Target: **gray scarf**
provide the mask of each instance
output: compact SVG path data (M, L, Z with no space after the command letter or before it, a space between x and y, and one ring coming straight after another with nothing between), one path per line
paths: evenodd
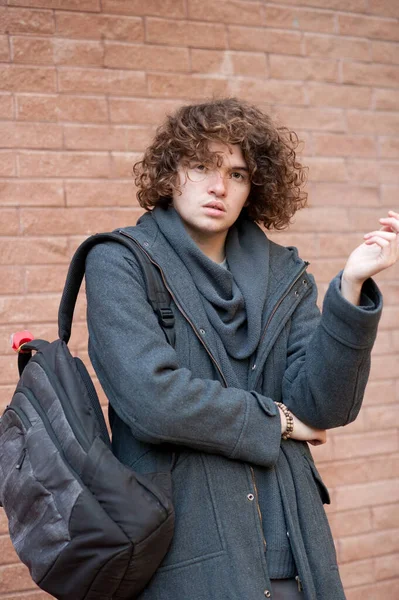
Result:
M208 258L198 247L187 232L179 215L173 208L155 208L152 214L163 234L189 271L202 299L209 321L218 335L229 357L239 361L247 360L255 352L260 339L262 323L262 314L266 299L267 287L266 257L267 253L267 239L258 226L243 215L238 220L230 229L227 236L225 249L228 269Z

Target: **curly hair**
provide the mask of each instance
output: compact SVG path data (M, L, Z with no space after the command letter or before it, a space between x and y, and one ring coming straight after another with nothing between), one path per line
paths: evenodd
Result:
M173 191L179 191L177 173L179 165L189 164L194 159L206 165L215 165L220 158L215 152L211 153L208 147L210 142L218 142L227 145L239 145L249 170L251 186L246 210L249 218L269 229L282 229L287 227L296 211L306 205L308 195L303 189L307 168L298 163L295 151L300 143L296 134L285 127L278 127L269 116L253 105L235 98L227 98L203 103L182 106L157 129L153 142L144 153L143 159L134 165L135 183L138 189L137 195L140 206L148 210L158 205L165 207L171 203Z

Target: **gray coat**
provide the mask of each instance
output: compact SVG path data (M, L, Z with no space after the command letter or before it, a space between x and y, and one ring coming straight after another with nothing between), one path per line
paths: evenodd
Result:
M172 545L158 572L140 597L144 600L254 600L269 597L270 583L264 551L265 545L253 466L276 469L292 551L304 589L304 600L341 600L345 598L338 571L335 549L323 507L330 497L318 473L307 444L292 440L281 441L280 422L274 401L284 401L298 418L317 428L333 428L352 422L358 414L369 372L370 356L382 307L381 295L371 279L363 285L362 307L355 307L341 296L339 275L332 280L325 298L322 317L316 305L317 288L294 248L285 248L269 241L265 265L269 276L267 304L263 320L264 330L251 370L247 390L227 388L214 351L213 332L190 274L163 237L150 213L145 215L136 227L125 229L159 266L172 295L176 324L176 348L170 347L146 298L145 285L139 268L127 250L112 242L96 247L90 252L86 266L90 357L113 410L112 424L114 449L120 460L142 473L169 467L172 449L178 448L178 459L172 471L176 514L176 528Z

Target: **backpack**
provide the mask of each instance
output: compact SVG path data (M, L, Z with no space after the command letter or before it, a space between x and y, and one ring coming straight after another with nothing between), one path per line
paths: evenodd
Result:
M133 252L143 272L149 301L156 313L169 343L174 343L174 318L170 306L170 296L163 283L159 272L139 245L120 229L119 233L95 234L81 244L71 261L60 305L58 318L59 338L51 343L43 340L36 340L23 344L18 355L20 379L11 401L0 420L0 502L8 518L11 540L19 557L28 567L32 578L39 587L61 600L120 600L137 598L159 566L171 542L174 526L174 513L171 498L171 471L143 475L135 472L124 465L114 456L102 411L94 386L82 361L71 355L68 345L74 308L84 273L87 253L97 242L114 241L123 244Z

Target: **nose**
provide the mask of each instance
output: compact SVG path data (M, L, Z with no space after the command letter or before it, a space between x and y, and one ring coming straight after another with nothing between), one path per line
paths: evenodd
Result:
M224 178L221 173L216 169L210 176L209 178L208 193L212 193L218 196L222 197L226 195L226 183Z

